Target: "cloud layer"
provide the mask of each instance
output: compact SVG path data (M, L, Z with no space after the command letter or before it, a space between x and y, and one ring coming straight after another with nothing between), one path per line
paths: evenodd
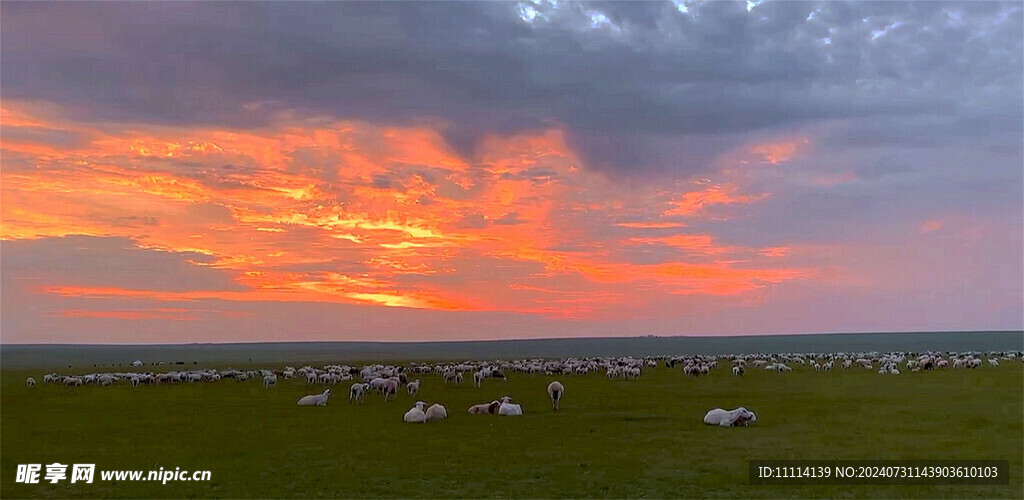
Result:
M733 333L1022 327L1022 174L1024 9L1013 3L799 2L521 3L63 3L3 3L1 63L3 342L193 340L192 332L237 330L211 339L436 338L662 333ZM322 312L289 325L281 319L312 307ZM344 317L364 318L332 329Z

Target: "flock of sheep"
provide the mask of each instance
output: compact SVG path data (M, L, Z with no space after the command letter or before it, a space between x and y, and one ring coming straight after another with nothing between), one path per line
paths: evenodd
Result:
M461 384L469 373L475 387L481 387L488 379L507 381L506 372L553 375L582 375L604 372L609 379L640 377L645 369L655 368L660 363L671 370L681 365L683 374L694 376L708 375L722 363L731 366L732 375L742 376L749 366L779 373L792 372L795 365L810 365L817 373L828 373L836 366L846 369L877 369L881 375L900 375L900 367L909 372L950 369L975 369L983 366L983 357L991 368L999 367L1001 362L1024 361L1024 353L1017 351L987 352L930 352L920 353L898 352L756 354L705 356L602 357L500 361L468 361L460 363L417 363L401 366L375 364L359 367L335 364L320 367L304 366L298 369L286 365L283 370L263 369L258 370L212 369L164 372L114 372L77 375L44 374L43 383L74 387L92 384L106 387L125 382L133 387L185 383L213 383L228 379L237 381L260 380L265 388L276 387L279 378L304 380L307 384L332 386L345 381L359 379L349 386L349 403L361 404L369 393L379 393L386 402L403 389L410 396L417 396L421 385L420 377L410 380L410 376L438 375L445 384ZM705 425L744 426L757 421L756 414L741 407L734 410L712 409L704 418ZM429 406L419 400L402 418L409 423L425 423L448 418L447 408L438 403ZM506 395L499 400L470 406L468 414L523 415L523 408ZM326 406L333 392L328 386L322 393L304 396L296 402L298 406ZM554 411L558 409L566 389L560 381L552 381L546 389ZM35 386L36 380L30 377L25 381L28 387ZM131 364L137 368L143 365L140 360Z
M961 353L953 352L943 353L930 351L923 353L895 352L891 353L868 352L864 353L847 353L759 354L716 356L679 356L668 358L665 362L666 367L672 367L683 363L683 372L688 375L705 375L718 366L719 360L726 360L732 363L732 371L733 375L742 376L745 372L748 365L779 373L793 372L792 364L809 365L818 373L828 373L838 364L843 369L859 368L873 370L876 365L880 375L900 375L900 366L911 372L952 368L957 369L963 368L974 369L983 366L982 357L987 357L988 364L992 367L998 367L1000 360L1005 361L1024 360L1024 352L1016 351L992 351L984 353L974 351Z

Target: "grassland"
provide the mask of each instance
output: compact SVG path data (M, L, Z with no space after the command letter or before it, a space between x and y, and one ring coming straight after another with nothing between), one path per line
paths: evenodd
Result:
M740 379L721 367L707 377L693 378L663 367L646 371L641 379L610 381L601 374L559 377L568 389L561 411L552 412L544 389L551 376L511 374L509 382L488 381L483 388L444 385L438 376L425 377L419 399L446 404L451 417L447 421L423 425L402 424L401 417L413 402L406 395L387 403L372 395L364 405L348 405L343 384L327 408L299 408L294 401L318 390L296 381L282 381L277 388L263 389L258 381L133 388L128 386L67 388L50 385L25 388L26 375L41 381L41 370L0 372L0 497L632 497L723 497L738 498L825 497L1024 498L1024 370L1019 362L1000 367L884 376L862 369L819 374L799 365L793 374L776 374L753 369ZM749 486L746 461L753 459L1009 459L1012 477L1008 486ZM17 463L96 463L98 469L211 469L212 482L58 484L25 485L13 483ZM755 410L760 421L748 428L704 427L700 419L709 408L740 406ZM507 394L522 403L527 414L520 418L466 415L465 407Z

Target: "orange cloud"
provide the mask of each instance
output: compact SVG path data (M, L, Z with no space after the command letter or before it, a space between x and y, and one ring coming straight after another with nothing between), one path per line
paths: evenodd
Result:
M684 193L679 199L669 202L675 207L664 212L664 216L692 216L700 214L712 206L721 205L749 204L763 199L768 195L761 195L755 196L738 194L738 187L733 184L716 184L701 190Z
M751 147L750 152L762 158L764 162L775 165L785 162L789 160L796 155L801 148L810 142L808 138L798 138L796 139L762 143Z
M714 184L676 196L652 187L625 187L582 166L558 129L527 135L486 137L472 159L463 158L448 147L439 131L423 127L379 127L363 122L283 120L266 128L247 130L98 125L61 122L53 111L9 101L3 104L3 132L22 127L71 133L82 139L72 146L2 142L5 165L0 174L0 238L10 240L82 234L131 238L141 248L205 254L213 259L201 265L230 273L243 291L166 292L146 289L145 282L132 289L51 284L38 292L101 301L115 298L187 303L202 300L289 302L327 302L454 311L510 311L566 318L637 314L640 293L732 295L755 291L766 284L807 277L801 270L754 269L735 261L705 262L726 254L786 256L771 249L748 249L717 245L712 235L678 234L685 224L661 217L709 217L709 208L750 205L768 195L741 194L735 183ZM665 246L682 250L671 264L636 265L616 244ZM193 313L155 309L146 311L84 310L65 312L78 317L144 319ZM620 239L622 230L655 230L658 236ZM658 214L650 211L664 203L672 207Z
M944 226L944 221L937 219L931 219L933 220L928 220L921 224L919 231L920 234L927 234L936 231L940 229Z

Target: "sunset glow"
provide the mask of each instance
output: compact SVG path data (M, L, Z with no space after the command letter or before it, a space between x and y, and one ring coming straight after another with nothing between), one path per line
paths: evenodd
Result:
M4 342L109 341L203 341L301 339L453 339L594 335L762 333L963 327L950 304L974 311L974 301L956 295L930 300L922 288L997 280L988 303L998 311L986 325L1019 326L1021 284L1004 278L1020 274L1020 172L1019 135L989 137L984 147L947 141L927 150L915 136L894 144L854 114L885 113L870 102L819 116L817 107L791 122L740 115L702 128L715 109L672 112L669 125L626 89L579 97L587 85L542 92L533 88L555 82L524 69L497 74L534 79L520 91L460 87L459 78L481 77L458 66L438 82L372 68L355 76L299 84L275 73L277 81L227 74L237 69L226 64L186 94L203 102L164 101L135 83L153 76L140 69L108 77L124 83L117 106L53 84L44 91L7 75L0 113L0 230L4 261ZM555 30L574 19L571 6L526 20L499 4L479 7L522 30ZM579 28L571 37L624 45L642 29L608 16L608 32ZM31 52L35 35L14 25L17 12L4 10L5 56ZM912 301L870 318L835 311L839 303L869 309L893 294ZM735 91L754 113L772 114L774 101L743 89ZM235 101L230 88L240 78L247 93L278 84L280 91ZM688 100L669 84L650 98ZM365 88L331 91L338 81L365 83ZM737 114L729 100L711 100L706 105ZM705 5L664 14L691 17ZM974 265L979 251L995 264ZM553 104L539 101L550 93L563 96ZM997 197L986 197L990 186L1002 186ZM196 76L164 68L177 79ZM268 55L267 69L282 63Z

